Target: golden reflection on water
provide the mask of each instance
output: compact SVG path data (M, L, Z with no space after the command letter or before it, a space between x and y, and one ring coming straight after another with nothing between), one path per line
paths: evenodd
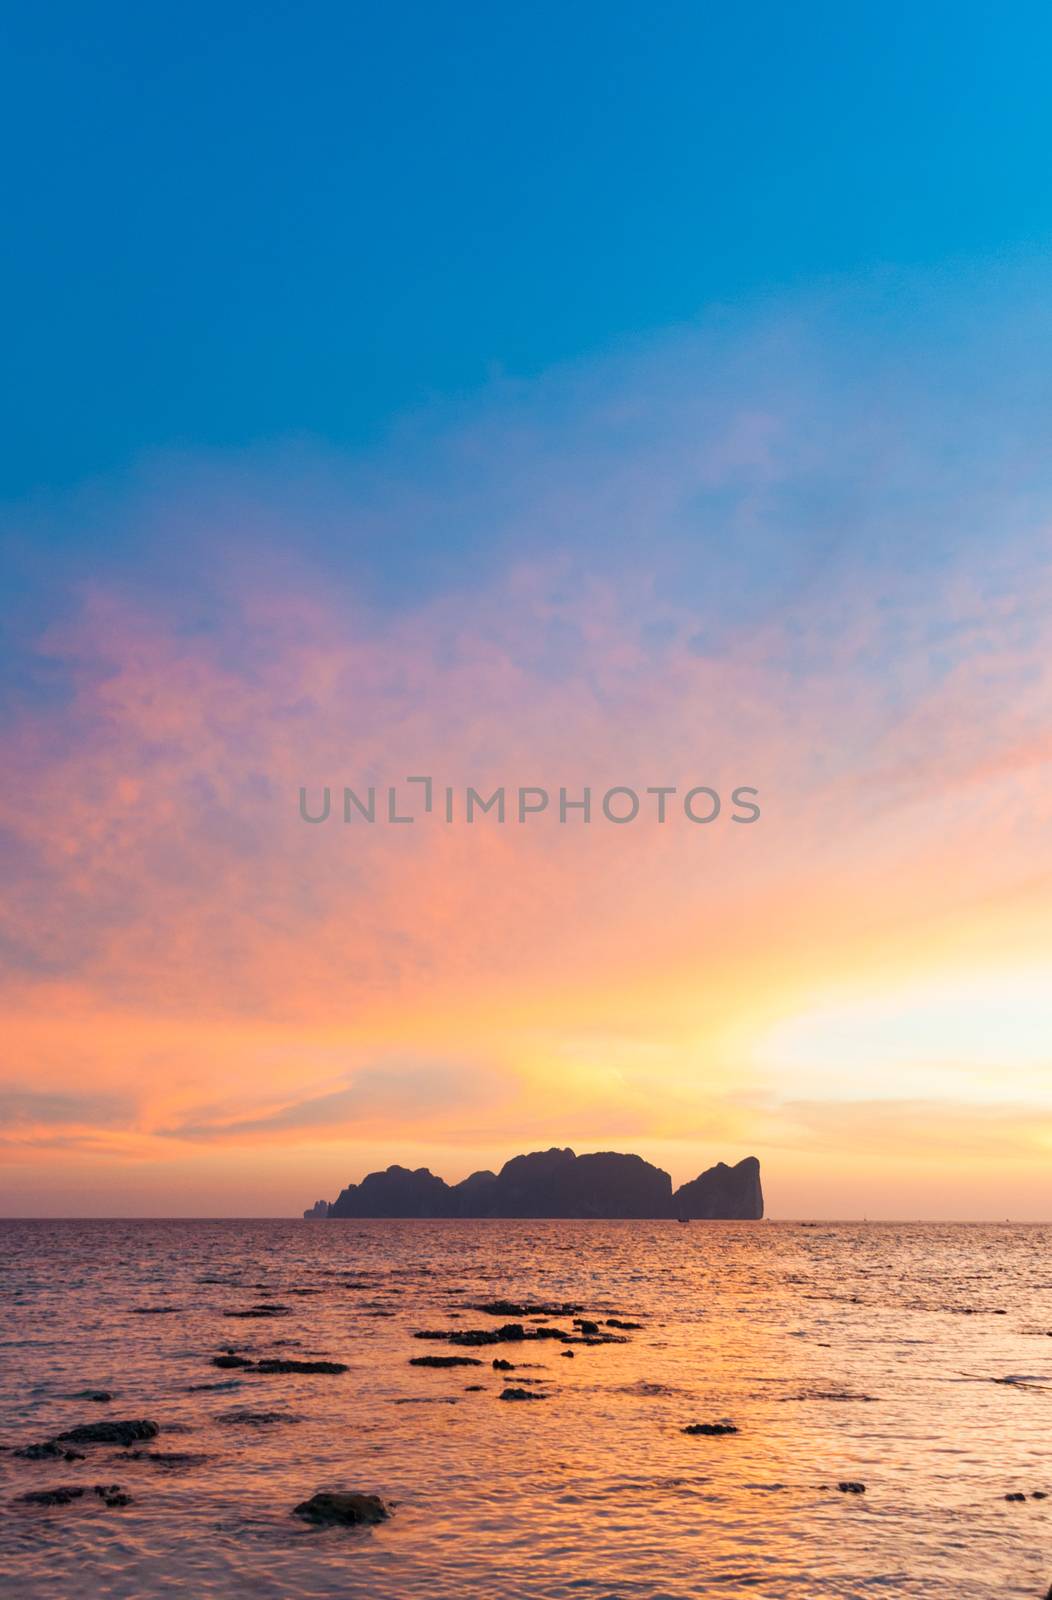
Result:
M1045 1228L739 1224L351 1221L339 1223L4 1223L0 1239L9 1303L0 1386L5 1444L33 1442L100 1415L156 1418L163 1430L150 1451L207 1457L181 1466L92 1447L85 1462L26 1461L0 1454L5 1510L0 1552L26 1600L47 1595L325 1597L489 1596L496 1600L756 1594L775 1596L1043 1595L1052 1576L1047 1501L1005 1502L1006 1491L1052 1491L1047 1432L1052 1386L1052 1300ZM492 1297L580 1303L602 1326L610 1315L645 1324L619 1344L561 1346L556 1340L474 1347L413 1339L414 1331L499 1326L469 1304ZM292 1506L319 1488L344 1486L378 1492L398 1503L392 1520L371 1532L310 1529L289 1516ZM56 1482L91 1482L120 1481L134 1504L112 1512L97 1501L48 1510L24 1506L17 1495ZM278 1355L347 1362L345 1375L266 1375L215 1368L210 1359L228 1344L257 1359ZM265 1301L290 1307L281 1319L233 1320L222 1312ZM409 1365L421 1353L461 1353L481 1364L435 1370ZM687 1436L686 1424L726 1421L740 1430L725 1437ZM107 1407L69 1398L87 1385L115 1392ZM541 1401L500 1401L506 1384L545 1391ZM233 1410L281 1413L273 1422L230 1421ZM840 1480L863 1480L865 1495L838 1493ZM516 1363L513 1373L494 1372L494 1355ZM570 1317L540 1319L569 1331Z

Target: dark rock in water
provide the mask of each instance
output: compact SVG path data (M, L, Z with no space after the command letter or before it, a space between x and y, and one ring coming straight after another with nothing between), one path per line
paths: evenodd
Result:
M851 1480L838 1482L837 1486L838 1492L849 1494L863 1494L867 1491L865 1484L857 1481L852 1481Z
M535 1393L528 1389L519 1387L510 1387L503 1390L499 1396L501 1401L526 1401L547 1399L545 1395Z
M320 1525L367 1525L376 1524L390 1517L390 1508L379 1495L348 1491L320 1491L294 1508L293 1514Z
M573 1359L575 1358L575 1353L571 1350L564 1350L559 1353L562 1358Z
M132 1497L124 1492L121 1485L117 1484L110 1485L95 1485L93 1489L94 1494L100 1498L108 1508L115 1508L125 1506L132 1503Z
M259 1426L283 1423L297 1423L303 1420L299 1415L278 1411L255 1411L248 1409L236 1409L219 1415L216 1419L220 1423L233 1425Z
M1047 1498L1047 1492L1043 1491L1033 1491L1030 1498L1037 1500L1042 1500Z
M429 1355L410 1359L409 1365L437 1368L444 1368L474 1365L478 1366L482 1364L478 1358L474 1358L458 1356L438 1356Z
M681 1432L690 1435L720 1436L736 1434L739 1430L736 1425L729 1423L718 1422L714 1423L698 1423L685 1426Z
M328 1210L329 1217L433 1217L700 1218L755 1219L763 1216L758 1160L750 1156L731 1169L722 1162L673 1194L669 1175L636 1155L611 1152L577 1156L572 1149L553 1148L511 1158L497 1175L481 1171L451 1187L424 1167L412 1171L396 1164L345 1188ZM496 1310L495 1315L526 1315L517 1310ZM304 1215L321 1215L318 1205Z
M484 1385L476 1384L465 1386L465 1392L484 1392Z
M248 1319L253 1319L283 1317L289 1315L289 1307L276 1303L263 1303L241 1310L225 1310L222 1315L227 1318Z
M494 1370L503 1370L505 1371L514 1370L515 1364L503 1358L494 1358L491 1364Z
M81 1425L65 1431L55 1437L59 1443L84 1444L102 1443L126 1445L156 1437L160 1431L159 1424L150 1420L131 1420L127 1421L105 1421Z
M327 1360L298 1360L290 1358L268 1358L253 1360L230 1353L212 1358L212 1364L220 1368L246 1370L272 1375L297 1373L337 1375L347 1372L349 1368L346 1364Z
M110 1391L88 1389L79 1392L71 1396L72 1399L97 1403L107 1403L112 1401L114 1397Z
M315 1219L327 1219L330 1214L330 1203L324 1200L317 1200L313 1206L304 1210L303 1217L308 1220Z
M467 1309L495 1316L519 1318L530 1316L572 1316L584 1309L581 1305L572 1303L545 1303L517 1302L505 1300L496 1300L470 1305Z
M755 1157L746 1157L734 1167L719 1163L679 1189L672 1198L673 1215L689 1219L725 1219L760 1220L764 1212L759 1163Z
M142 1315L161 1315L176 1314L182 1308L161 1306L160 1307L147 1306L133 1308L133 1314Z
M1009 1502L1025 1502L1027 1497L1025 1493L1017 1492L1005 1493L1004 1499Z
M29 1460L62 1458L67 1461L81 1460L85 1459L84 1453L64 1447L54 1440L50 1440L40 1443L34 1444L17 1449L13 1453L16 1457Z
M86 1491L84 1486L59 1486L52 1488L27 1492L18 1497L20 1502L45 1506L64 1506L82 1497Z
M588 1335L596 1335L600 1333L599 1325L592 1320L575 1319L575 1325L580 1329L581 1333Z
M506 1342L519 1342L527 1337L526 1331L522 1324L506 1324L497 1330L485 1329L421 1330L414 1332L413 1337L424 1340L444 1341L464 1346L475 1346Z
M616 1318L608 1318L606 1321L606 1326L620 1330L639 1330L643 1328L643 1324L636 1322L620 1320Z
M280 1358L281 1359L264 1359L256 1362L254 1370L266 1374L291 1374L295 1373L336 1375L346 1373L349 1369L346 1364L328 1360L309 1361Z

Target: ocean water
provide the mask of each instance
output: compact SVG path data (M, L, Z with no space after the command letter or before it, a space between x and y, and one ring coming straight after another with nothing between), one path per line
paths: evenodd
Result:
M683 1597L1045 1596L1052 1578L1052 1497L1052 1432L1052 1229L1036 1226L830 1225L585 1222L40 1221L0 1223L0 1482L2 1592L23 1597L194 1597L546 1600L678 1600ZM503 1319L467 1309L488 1298L575 1302L603 1326L609 1316L644 1324L615 1344L523 1343L465 1349L412 1337L417 1329L496 1328ZM14 1449L103 1418L152 1418L162 1430L137 1459L109 1445L85 1445L83 1461L19 1459ZM326 1486L367 1490L395 1503L391 1520L369 1529L315 1528L290 1514L297 1503ZM248 1354L346 1362L341 1375L272 1375L216 1368L211 1359L228 1346ZM68 1505L41 1508L20 1496L67 1483L90 1491ZM451 1353L477 1357L482 1365L436 1370L409 1365L411 1356ZM223 1315L262 1302L288 1306L289 1315L256 1321ZM685 1435L686 1424L728 1420L739 1432L721 1437ZM543 1401L500 1401L503 1387L529 1379ZM119 1483L131 1503L108 1508L89 1487ZM71 1398L86 1387L114 1393L108 1404ZM277 1413L284 1421L238 1421L236 1413ZM864 1482L865 1494L840 1493L840 1480ZM495 1355L517 1363L512 1374L492 1370ZM571 1316L542 1319L571 1332Z

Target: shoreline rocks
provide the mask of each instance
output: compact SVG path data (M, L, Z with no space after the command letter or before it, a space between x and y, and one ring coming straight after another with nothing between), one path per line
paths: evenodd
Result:
M375 1525L391 1516L391 1507L378 1495L356 1491L318 1491L307 1500L294 1507L292 1513L316 1525L340 1525L344 1526Z

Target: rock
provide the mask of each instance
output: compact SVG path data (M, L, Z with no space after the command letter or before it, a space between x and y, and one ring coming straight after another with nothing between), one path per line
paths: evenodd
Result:
M86 1492L84 1486L59 1486L54 1488L31 1491L17 1497L20 1502L45 1506L62 1506L82 1497Z
M329 1209L332 1218L356 1217L437 1217L453 1215L451 1192L443 1180L433 1175L425 1167L413 1171L393 1164L386 1171L370 1173L358 1186L353 1184L344 1189Z
M299 1423L302 1419L299 1415L278 1411L255 1411L248 1409L236 1409L219 1415L216 1419L220 1423L232 1425L260 1426L283 1423Z
M692 1435L719 1436L736 1434L739 1430L736 1425L729 1423L717 1422L715 1423L698 1423L685 1426L681 1431L685 1434Z
M304 1219L328 1219L331 1210L330 1203L324 1200L317 1200L314 1205L303 1212Z
M104 1503L109 1508L115 1508L125 1506L132 1503L132 1497L124 1492L120 1484L111 1485L95 1485L93 1491Z
M554 1148L513 1157L496 1175L488 1171L477 1172L452 1187L425 1168L411 1170L397 1165L367 1175L360 1183L347 1186L324 1214L319 1201L304 1216L357 1217L507 1217L632 1218L693 1217L747 1219L763 1217L758 1160L750 1156L732 1168L720 1163L673 1194L670 1175L633 1154L606 1152L577 1156L571 1148ZM526 1315L515 1310L495 1312L499 1315Z
M225 1310L222 1315L227 1318L250 1319L282 1317L289 1315L289 1308L283 1305L275 1303L262 1303L243 1310Z
M582 1334L589 1335L597 1335L601 1332L598 1324L590 1320L575 1319L575 1324L580 1330Z
M559 1353L562 1358L573 1359L575 1358L575 1353L571 1350L564 1350Z
M159 1307L148 1306L133 1308L133 1314L142 1315L161 1315L176 1314L182 1308L161 1306Z
M503 1401L526 1401L547 1399L545 1395L535 1393L528 1389L519 1387L510 1387L503 1390L498 1398Z
M490 1315L511 1318L519 1318L531 1316L572 1316L582 1311L584 1307L571 1303L545 1303L517 1302L505 1300L496 1300L488 1302L470 1305L467 1309Z
M294 1507L293 1514L319 1525L370 1525L379 1523L390 1516L391 1509L380 1496L353 1491L319 1491L309 1499Z
M212 1365L226 1369L232 1368L249 1370L268 1375L276 1375L297 1373L338 1375L349 1371L347 1364L326 1360L299 1360L288 1358L265 1358L256 1361L232 1354L227 1354L212 1358Z
M473 1365L478 1366L483 1364L478 1358L455 1356L437 1356L429 1355L414 1358L410 1358L409 1364L416 1366L422 1366L436 1368L447 1368Z
M72 1399L97 1403L107 1403L112 1401L114 1397L110 1391L88 1389L79 1392L71 1396Z
M629 1321L623 1321L616 1318L608 1318L606 1322L606 1326L621 1330L640 1330L645 1326L641 1323Z
M760 1220L764 1213L759 1161L750 1155L731 1168L720 1162L677 1190L672 1198L673 1215L689 1219L725 1219Z
M493 1370L506 1371L514 1370L515 1364L503 1358L495 1358L491 1363Z
M1016 1492L1005 1494L1004 1499L1009 1502L1025 1502L1026 1498L1026 1493Z
M471 1385L465 1386L465 1392L484 1392L484 1386L479 1384L475 1384Z
M867 1491L865 1484L857 1481L852 1481L851 1480L838 1482L837 1488L839 1492L847 1494L863 1494Z
M139 1450L126 1452L112 1459L119 1461L146 1461L162 1469L175 1470L193 1467L203 1464L210 1459L206 1454L186 1452L155 1452Z
M1048 1497L1046 1491L1033 1491L1030 1498L1037 1500L1042 1500Z
M84 1424L65 1431L55 1437L57 1443L85 1444L104 1443L126 1445L156 1437L160 1431L159 1424L150 1420L132 1420L128 1421L107 1421Z
M290 1374L295 1373L336 1375L346 1373L350 1368L345 1364L329 1360L297 1360L281 1358L261 1360L255 1363L255 1371L266 1374Z
M86 1459L83 1453L69 1448L65 1448L53 1439L40 1443L34 1444L17 1449L12 1453L19 1458L33 1460L40 1459L59 1458L69 1461Z

